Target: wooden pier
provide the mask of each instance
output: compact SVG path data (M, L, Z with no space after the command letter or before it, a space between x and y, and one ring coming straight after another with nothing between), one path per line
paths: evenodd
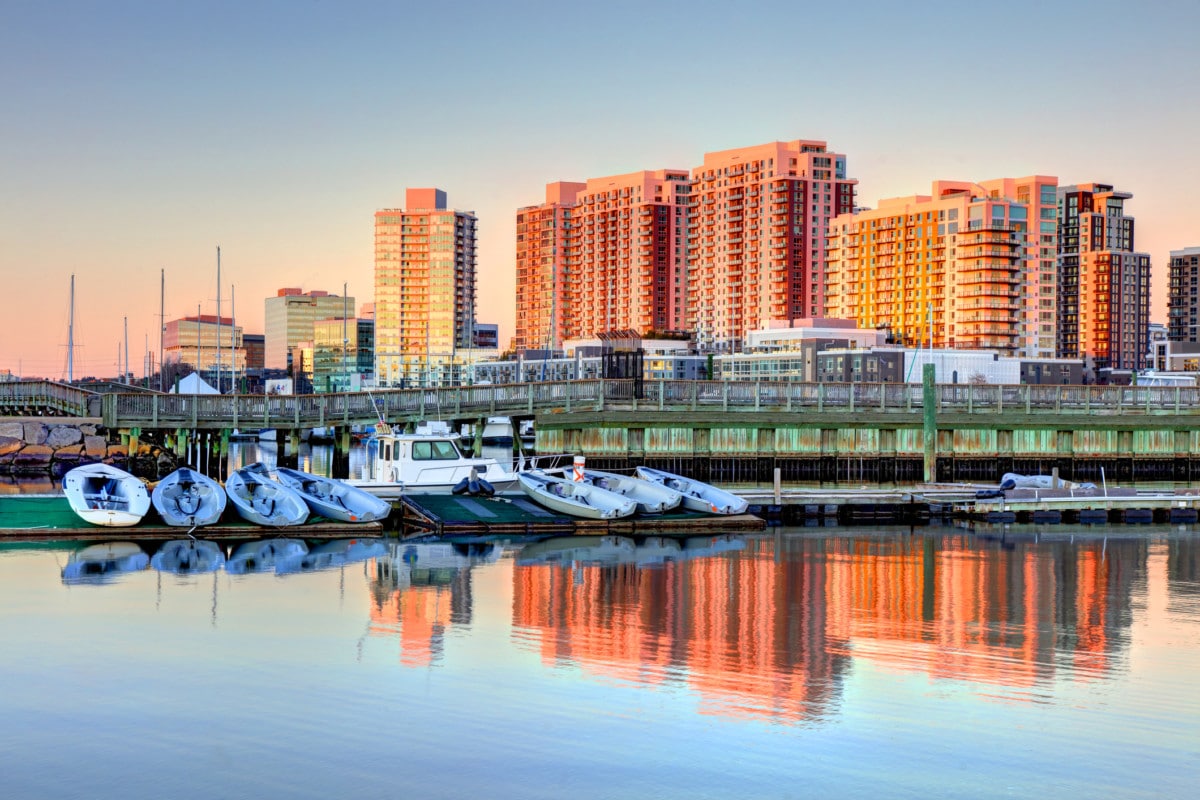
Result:
M0 497L0 541L110 541L118 539L132 541L159 541L187 538L189 528L168 526L154 521L145 521L137 526L123 527L92 526L84 522L71 510L65 496L50 496L13 495ZM383 536L385 527L379 522L352 524L315 519L303 525L285 528L267 528L239 520L231 520L193 530L195 538L224 541L244 541L281 536L316 541L361 537L369 538ZM158 520L153 513L147 517Z

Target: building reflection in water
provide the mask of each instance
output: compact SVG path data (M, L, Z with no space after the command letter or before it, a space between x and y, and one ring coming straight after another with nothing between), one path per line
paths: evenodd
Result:
M1128 639L1135 584L1144 592L1147 538L1072 538L989 541L966 533L874 530L864 535L781 535L746 540L742 549L695 558L657 558L648 569L616 541L597 543L595 558L564 541L561 558L519 556L514 574L514 635L519 643L538 648L546 663L576 665L595 674L642 683L686 685L702 699L702 711L791 722L816 721L835 710L847 673L858 660L868 659L875 669L1004 686L1009 696L1035 695L1053 680L1094 680L1115 669ZM1189 559L1173 557L1195 571L1194 545Z
M476 564L495 563L503 552L500 543L480 545L459 545L448 543L391 543L387 556L376 560L376 575L371 584L372 596L370 636L398 637L400 645L400 664L407 666L426 666L439 661L443 655L444 635L451 625L470 625L473 605L470 567Z

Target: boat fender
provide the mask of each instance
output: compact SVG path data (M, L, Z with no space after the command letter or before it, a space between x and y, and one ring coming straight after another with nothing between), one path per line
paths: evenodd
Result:
M394 483L398 483L398 472L396 467L390 467L388 474L388 478L389 482Z
M483 496L489 497L495 495L495 487L483 478L478 478L479 489Z
M461 494L468 491L468 480L465 476L451 489L452 493L456 495Z
M468 494L473 496L480 494L480 485L477 478L469 478L467 479L468 488L467 486Z

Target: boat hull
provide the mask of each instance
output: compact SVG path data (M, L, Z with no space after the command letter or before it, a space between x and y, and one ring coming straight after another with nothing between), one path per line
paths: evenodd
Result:
M661 484L672 490L679 492L682 496L682 505L685 509L702 513L721 515L744 514L749 505L746 500L731 493L708 484L681 476L645 467L638 467L635 472L639 478Z
M153 505L164 522L169 526L190 527L210 525L218 521L226 509L227 497L224 489L214 480L194 470L184 467L174 471L155 486L151 496Z
M547 508L567 515L586 519L607 520L628 517L637 511L637 503L630 499L584 482L575 482L539 473L521 473L517 479L523 492L533 500Z
M242 518L261 526L272 527L285 527L303 524L309 515L309 508L300 495L284 485L266 478L260 474L258 465L251 465L236 471L229 476L225 487L229 500Z
M129 473L107 464L96 463L79 466L67 472L63 479L63 491L72 510L82 519L90 524L108 527L127 527L137 525L150 509L150 496L143 482Z
M383 520L390 514L392 507L390 503L364 490L341 481L287 468L276 468L277 480L299 494L309 506L311 512L327 519L351 523L363 523Z
M617 493L635 501L639 513L652 515L664 513L680 506L683 499L682 494L657 483L623 475L593 470L585 470L583 474L586 481L600 488Z

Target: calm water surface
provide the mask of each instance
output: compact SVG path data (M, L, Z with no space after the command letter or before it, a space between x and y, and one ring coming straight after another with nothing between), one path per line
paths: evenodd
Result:
M1192 797L1200 769L1200 547L1194 531L1160 528L1072 533L1064 526L1053 534L983 537L952 529L840 529L690 540L683 545L591 539L517 547L390 544L388 555L312 572L178 575L147 568L92 583L64 583L60 573L75 546L5 545L0 551L0 797L669 797Z

